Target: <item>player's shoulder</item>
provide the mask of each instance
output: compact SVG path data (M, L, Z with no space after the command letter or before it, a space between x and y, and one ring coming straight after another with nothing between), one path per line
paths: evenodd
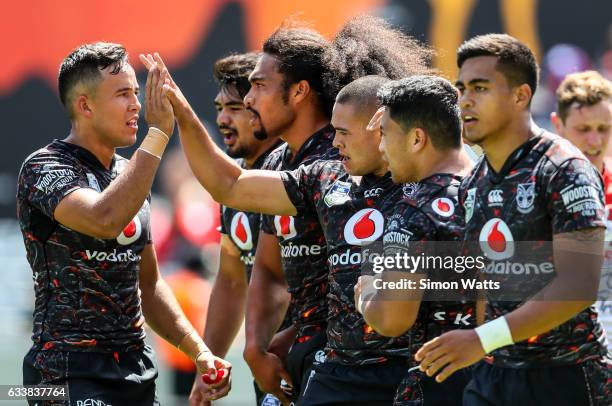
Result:
M20 173L22 173L25 168L30 168L39 171L43 171L60 166L64 167L71 166L77 166L78 162L76 158L71 154L69 149L64 146L62 142L56 140L36 150L25 158L21 166Z
M534 148L536 150L541 150L544 158L546 159L546 164L555 168L561 167L572 161L577 160L577 161L587 163L587 159L575 145L566 139L548 131L544 131L540 138L541 138Z

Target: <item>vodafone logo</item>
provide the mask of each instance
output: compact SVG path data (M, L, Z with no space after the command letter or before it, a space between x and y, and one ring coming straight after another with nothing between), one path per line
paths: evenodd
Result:
M122 245L128 245L136 241L141 236L142 232L142 225L140 220L137 215L123 230L120 235L116 238L118 243Z
M294 217L285 215L283 216L274 216L274 223L276 231L276 235L279 237L283 237L283 239L287 239L295 237L297 233L295 228Z
M382 235L384 227L384 219L382 215L378 210L371 208L367 208L359 211L352 216L346 224L344 230L344 238L349 244L356 245L366 245L376 240Z
M248 251L253 248L252 234L248 220L248 218L246 214L242 212L237 212L233 217L231 221L230 228L230 234L232 239L237 246L242 250Z
M455 208L454 203L451 199L447 198L436 198L432 203L432 209L439 215L443 217L450 217L454 214Z
M482 228L479 239L481 249L489 259L496 260L502 260L514 256L514 242L512 234L506 223L502 219L494 218L488 221Z

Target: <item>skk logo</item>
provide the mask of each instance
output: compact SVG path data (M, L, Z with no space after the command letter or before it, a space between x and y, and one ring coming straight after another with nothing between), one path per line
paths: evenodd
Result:
M382 188L373 188L375 189L370 189L365 191L364 196L366 198L368 198L379 197L383 190Z
M250 251L253 247L253 241L252 234L248 220L248 218L246 214L242 212L238 212L233 216L230 226L230 233L231 237L234 242L240 249L244 251Z
M432 208L434 212L443 217L450 217L454 214L455 208L454 203L451 199L447 198L436 198L432 203Z
M468 326L472 324L469 320L471 318L470 314L457 313L454 317L453 323L456 325L464 325ZM446 321L447 319L447 315L445 311L441 311L439 312L435 312L433 316L434 320L439 321Z
M535 182L528 183L518 184L516 199L517 206L517 210L522 214L526 214L532 211L534 207L535 193Z
M117 242L122 245L128 245L136 241L141 236L142 232L142 225L138 215L123 229L121 234L116 238Z
M384 228L384 219L380 211L372 208L367 208L359 211L351 217L344 227L344 238L349 244L362 246L377 240L382 235Z
M472 188L468 190L465 202L464 203L465 214L465 218L466 224L470 220L473 214L476 196L476 188Z
M479 238L480 246L483 252L489 259L496 260L501 260L512 257L514 254L514 242L512 234L507 224L502 219L494 218L488 221L482 228Z
M76 404L78 405L76 406L112 406L111 404L107 404L101 400L89 399L85 399L87 400L77 400Z
M502 206L503 204L503 194L502 196L503 191L499 189L494 189L489 192L488 197L488 205L491 206Z
M342 204L349 200L350 200L349 194L351 186L351 183L348 182L336 181L332 186L330 190L326 195L324 199L325 204L329 207Z
M285 239L294 238L297 234L295 226L294 217L285 215L283 216L274 216L274 223L276 231L276 235Z

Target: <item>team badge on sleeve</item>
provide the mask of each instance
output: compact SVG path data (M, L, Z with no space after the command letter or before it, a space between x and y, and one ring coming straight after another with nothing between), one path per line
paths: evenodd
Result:
M329 207L342 204L350 199L349 194L351 186L351 183L347 182L337 181L332 186L330 190L326 195L324 199L325 204Z

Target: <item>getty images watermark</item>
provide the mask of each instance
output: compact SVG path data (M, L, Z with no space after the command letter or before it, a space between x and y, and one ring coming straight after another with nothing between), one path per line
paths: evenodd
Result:
M387 292L379 298L393 300L402 300L406 291L419 291L423 301L441 301L472 300L479 294L485 293L489 300L522 301L532 298L556 278L559 271L580 273L589 263L601 267L598 292L591 287L597 284L586 278L575 278L573 289L569 290L553 300L610 300L612 291L612 268L603 259L603 249L601 254L578 249L576 243L560 248L552 243L539 241L494 243L477 241L473 242L413 242L401 245L374 243L367 247L367 255L361 255L362 275L369 275L368 280L374 290Z

